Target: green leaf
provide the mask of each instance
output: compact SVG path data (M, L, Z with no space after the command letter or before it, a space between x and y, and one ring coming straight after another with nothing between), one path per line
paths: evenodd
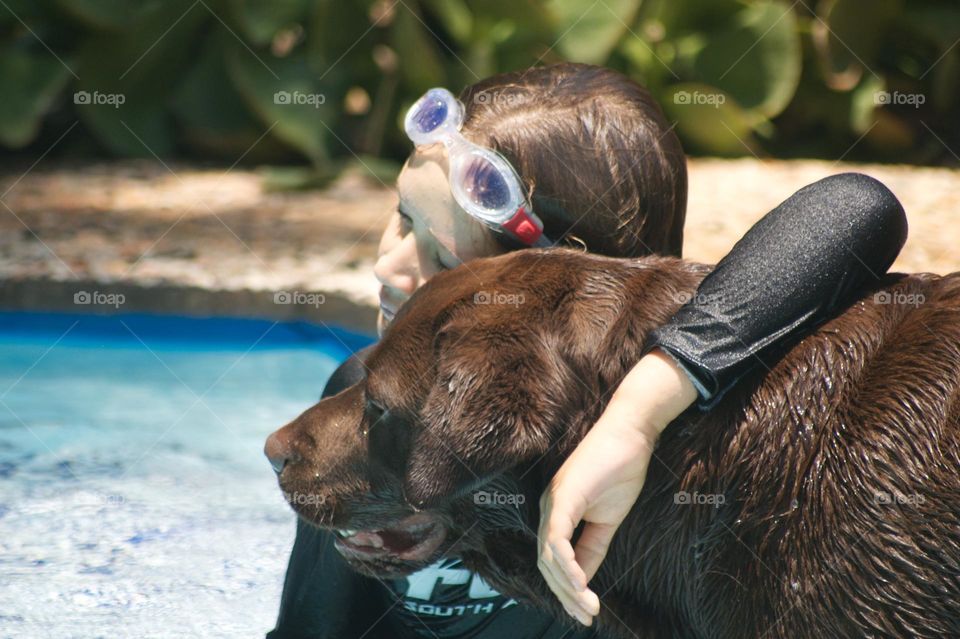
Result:
M186 0L170 0L148 6L127 29L116 33L92 35L83 42L78 53L78 74L80 78L74 100L81 117L100 143L116 155L149 157L155 154L161 156L172 154L175 148L175 132L171 115L167 108L169 99L192 59L199 31L211 17L202 5Z
M865 133L876 120L875 113L878 103L878 95L884 88L883 80L868 74L863 79L860 84L852 93L851 100L849 125L853 132L859 135Z
M411 93L418 95L428 89L445 83L446 75L440 58L437 39L426 29L418 15L414 13L415 7L408 5L398 5L396 9L397 13L391 26L391 42L400 59L399 71L405 85Z
M903 22L911 28L937 44L940 50L938 55L954 46L960 36L960 7L947 5L941 6L921 6L911 5L904 10L900 17Z
M340 162L332 164L327 170L322 171L312 166L267 166L258 168L257 172L261 181L261 187L268 192L285 192L325 188L344 169Z
M956 45L960 37L960 8L953 6L910 6L903 17L904 22L922 38L932 41L937 47L933 56L922 63L920 75L932 79L932 105L944 115L956 109L960 100L960 48Z
M461 0L423 0L423 5L440 20L444 27L459 44L466 44L473 28L473 17L467 5Z
M642 0L606 0L599 2L592 0L550 0L547 6L555 14L558 41L556 47L567 58L574 61L595 64L601 64L605 62L620 40L628 33L640 6Z
M815 47L820 65L832 87L843 90L852 88L864 72L873 75L880 49L884 42L888 28L901 11L901 0L828 0L818 5L818 19L811 23Z
M279 30L292 25L303 23L309 16L311 5L310 0L229 0L230 11L240 26L240 34L257 47L265 46L269 44Z
M327 140L337 128L338 105L335 96L329 94L308 61L305 51L298 51L279 59L261 52L254 54L239 43L231 42L227 48L227 67L232 81L247 105L266 127L271 127L271 134L302 153L320 167L328 162Z
M697 80L715 86L733 96L742 108L767 118L777 115L788 105L796 90L799 81L802 61L802 52L794 9L786 1L753 2L742 10L731 25L708 35L706 42L694 58L694 73Z
M556 50L550 50L549 46L557 39L554 33L554 17L547 9L545 4L512 0L469 0L473 18L473 29L466 55L459 54L464 63L452 66L451 81L455 79L460 81L456 86L475 82L502 71L526 69L539 59L548 64L557 56Z
M686 146L703 153L727 156L738 156L755 153L755 146L752 133L753 119L736 101L734 97L714 87L698 83L684 83L671 86L661 98L660 102L669 119L677 123L677 131Z
M259 120L247 110L243 99L231 82L225 59L225 52L232 36L221 26L210 35L195 65L188 72L173 96L171 107L182 129L181 138L188 147L202 154L233 160L243 155L248 159L278 156L277 148L271 148L268 138L261 139L266 129Z
M700 33L716 31L717 25L729 24L744 5L738 0L712 0L708 1L698 0L648 0L641 8L641 22L657 22L669 37L674 38L692 33Z
M5 96L0 102L0 145L17 148L29 144L37 135L44 117L70 77L70 72L55 58L44 51L33 54L20 50L11 50L0 53L0 95Z
M81 23L88 28L102 30L118 30L128 25L142 8L139 3L133 3L128 0L56 0L56 6L62 11Z
M327 73L331 65L335 64L337 69L345 65L352 73L358 61L362 59L371 62L370 50L377 41L376 36L386 21L382 20L379 26L372 25L364 3L333 0L316 0L306 30L306 44L311 59L323 75ZM398 3L394 10L402 10L402 6Z
M936 109L945 114L951 113L955 114L960 102L960 58L960 52L954 50L945 55L932 70L933 81L932 88L933 97L932 102Z
M512 22L527 37L543 41L553 34L555 15L546 3L514 0L467 0L469 9L473 16L475 26L473 35L474 39L483 37L485 33L484 29L476 27L482 21L488 24L504 21Z
M37 31L40 25L55 21L57 11L56 7L46 2L39 2L35 0L4 0L4 4L0 5L0 24L21 25L21 21L31 25L33 30Z
M680 77L674 69L677 56L676 43L672 41L654 41L646 36L641 31L639 38L631 34L623 39L617 49L618 53L626 60L629 66L628 75L636 76L641 83L653 92L667 84L678 81ZM656 23L647 23L641 30L649 29L656 30L663 26Z

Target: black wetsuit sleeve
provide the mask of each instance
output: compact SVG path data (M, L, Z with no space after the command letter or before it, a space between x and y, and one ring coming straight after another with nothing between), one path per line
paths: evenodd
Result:
M772 366L784 343L825 320L853 301L858 291L883 277L907 239L907 223L903 208L892 192L877 180L861 174L848 173L829 177L802 188L756 223L703 281L696 294L664 325L649 335L644 352L658 347L673 357L686 371L700 392L699 408L710 409L753 366Z
M277 625L273 631L267 634L267 639L356 639L362 636L367 639L389 636L372 627L385 613L381 585L374 580L363 576L351 570L333 546L334 535L310 525L298 517L296 535L284 583ZM322 398L334 395L361 380L365 376L364 360L373 346L358 351L342 363L329 379L323 391Z

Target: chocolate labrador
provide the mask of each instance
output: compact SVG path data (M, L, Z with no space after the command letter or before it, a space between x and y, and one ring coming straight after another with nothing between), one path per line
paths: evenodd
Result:
M599 627L613 637L960 637L960 273L949 276L891 275L838 316L792 346L769 370L759 366L709 412L688 409L662 434L642 494L619 531L591 586L602 598ZM614 388L639 357L648 331L665 322L692 293L710 268L672 258L611 259L563 249L518 252L478 261L434 277L406 304L367 361L367 379L314 406L269 438L266 452L281 464L280 485L300 517L337 533L337 549L358 571L381 577L405 576L445 555L457 556L501 592L564 616L535 566L539 496L560 464L599 416Z

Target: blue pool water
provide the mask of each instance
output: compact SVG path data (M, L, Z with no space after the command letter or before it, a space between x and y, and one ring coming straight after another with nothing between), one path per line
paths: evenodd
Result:
M294 515L284 502L262 450L264 437L314 403L335 364L368 338L311 326L248 320L203 320L141 316L109 317L0 313L0 637L262 637L275 620L285 566L294 531Z

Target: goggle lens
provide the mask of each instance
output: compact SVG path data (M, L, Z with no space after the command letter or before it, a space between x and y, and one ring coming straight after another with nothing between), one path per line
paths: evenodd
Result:
M473 158L465 169L463 177L463 188L471 200L476 204L490 210L502 209L510 204L511 194L510 189L502 173L490 162L482 158Z
M444 123L448 116L448 107L447 102L437 97L427 96L415 114L412 120L418 131L422 134L430 133Z

